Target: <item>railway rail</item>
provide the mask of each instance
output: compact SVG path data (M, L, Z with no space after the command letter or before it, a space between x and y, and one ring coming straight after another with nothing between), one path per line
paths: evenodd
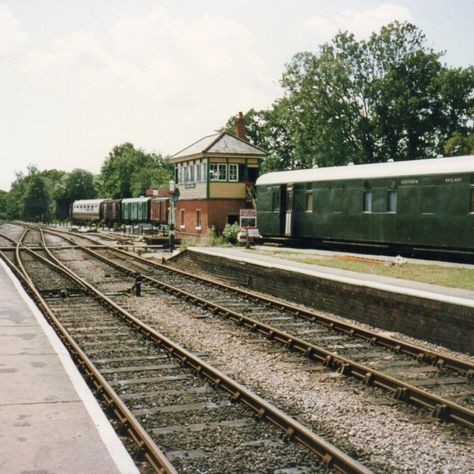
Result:
M277 301L250 291L224 284L141 258L129 253L111 247L94 251L77 243L77 239L56 233L76 244L91 256L130 276L140 273L144 282L185 300L202 308L207 308L215 314L287 347L291 351L303 354L307 358L347 375L357 378L367 385L379 387L391 393L395 398L429 410L438 418L474 428L474 388L472 382L474 367L471 363L440 352L428 351L423 347L379 334L307 309ZM85 240L95 242L91 237L80 237Z
M119 432L128 434L128 443L133 442L132 452L143 459L142 469L160 472L242 472L273 472L278 469L288 472L325 472L327 465L338 471L369 473L368 469L241 385L145 324L62 264L47 248L43 237L44 251L34 251L21 243L29 233L26 228L15 245L16 265L2 252L2 257L23 283L64 342L97 395L113 416ZM34 238L28 237L30 245L38 246Z

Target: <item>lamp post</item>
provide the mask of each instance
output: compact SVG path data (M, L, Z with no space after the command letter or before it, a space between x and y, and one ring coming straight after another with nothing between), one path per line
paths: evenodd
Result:
M174 194L176 190L176 185L174 181L170 180L169 184L170 198L170 204L169 227L169 246L170 252L173 252L175 248L175 198Z

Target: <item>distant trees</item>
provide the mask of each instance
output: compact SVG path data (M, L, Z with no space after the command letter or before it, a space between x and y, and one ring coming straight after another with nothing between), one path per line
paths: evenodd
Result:
M65 220L69 215L70 206L74 200L85 199L93 199L99 196L118 198L144 195L147 188L167 185L173 174L173 168L166 158L154 153L147 153L141 149L136 149L130 142L114 147L104 162L100 175L96 176L87 170L77 168L68 173L64 171L53 169L41 171L34 165L28 166L26 173L18 172L9 192L0 191L0 219L16 220L15 219L34 221L54 219Z
M77 168L69 173L65 173L60 182L56 185L54 195L56 205L55 214L58 219L65 219L69 214L70 205L71 205L73 201L80 199L92 199L98 196L95 177L90 171Z
M267 110L257 111L252 109L245 116L249 141L268 150L271 154L264 165L265 169L287 169L344 164L349 162L364 163L384 161L388 159L403 160L431 157L441 153L457 154L458 146L447 144L465 140L474 130L474 68L449 68L440 62L441 54L428 47L423 32L412 24L395 22L386 26L366 40L358 40L349 32L338 33L332 41L321 46L318 52L300 52L287 64L281 80L283 95ZM231 130L234 120L231 118L225 126Z
M105 197L119 198L136 197L145 194L145 190L150 187L158 187L168 183L173 174L173 167L167 160L160 155L153 153L147 153L140 148L136 149L131 143L126 143L114 147L105 160L102 166L99 178L101 195Z
M38 173L35 173L31 175L26 188L26 192L22 200L22 218L29 221L48 221L51 216L51 197L46 185L44 178Z

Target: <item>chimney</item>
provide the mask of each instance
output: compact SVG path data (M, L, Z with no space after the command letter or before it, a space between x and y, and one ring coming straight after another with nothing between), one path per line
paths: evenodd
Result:
M236 122L236 136L241 139L246 140L246 136L245 121L242 112L239 112L238 118Z

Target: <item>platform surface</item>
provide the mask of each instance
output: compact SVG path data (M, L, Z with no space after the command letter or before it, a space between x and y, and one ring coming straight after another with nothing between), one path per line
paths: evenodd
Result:
M333 268L293 261L289 259L261 254L257 251L233 247L192 247L188 250L229 258L240 261L273 267L291 271L295 271L318 277L331 279L351 284L370 287L392 292L401 293L434 300L474 307L474 292L466 289L454 288L424 283L416 281L388 277ZM304 249L299 251L304 254Z
M0 259L0 473L134 473L138 471L75 367L66 350L45 320Z

